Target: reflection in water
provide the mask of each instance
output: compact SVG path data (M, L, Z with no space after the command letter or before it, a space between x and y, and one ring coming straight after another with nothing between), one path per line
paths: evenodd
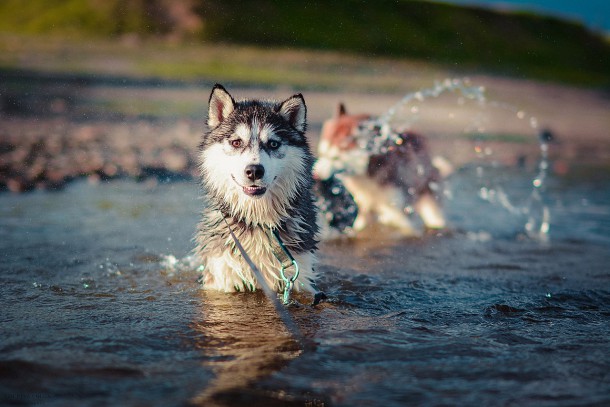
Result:
M261 292L253 293L231 294L211 292L201 290L201 313L199 318L193 322L192 327L200 334L195 346L204 352L206 359L205 364L211 367L216 377L202 392L192 399L192 403L198 405L221 405L247 399L250 406L252 397L258 401L268 398L263 404L268 405L274 401L283 403L288 400L272 400L283 395L264 396L261 391L250 388L250 385L283 368L287 363L300 355L302 351L280 320L272 304Z
M194 183L161 184L151 191L146 185L119 181L94 186L76 182L61 193L36 192L28 195L0 194L0 337L0 405L144 405L148 406L213 405L239 406L310 405L401 407L405 405L519 405L560 404L609 405L610 272L610 185L606 165L572 172L569 177L545 182L554 217L551 242L545 246L517 236L523 225L477 197L477 176L471 171L457 171L451 180L455 195L446 207L454 232L396 241L386 234L370 234L369 238L321 245L319 286L332 300L315 308L305 306L288 308L296 324L316 347L298 348L262 293L228 295L201 291L195 281L198 275L188 259L180 260L192 247L190 240L200 204ZM492 175L502 174L507 193L525 200L531 191L531 177L517 169L498 168ZM130 209L146 207L135 220Z

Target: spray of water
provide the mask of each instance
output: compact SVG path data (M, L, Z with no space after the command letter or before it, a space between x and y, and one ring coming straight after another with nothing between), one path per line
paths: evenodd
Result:
M533 134L539 134L538 120L524 111L512 105L487 99L485 87L472 85L468 79L458 79L454 78L438 82L432 87L407 94L383 114L361 124L355 136L362 151L367 155L384 154L395 145L403 142L401 134L412 129L413 125L419 120L420 106L443 95L455 94L458 107L468 104L476 106L468 119L468 124L463 130L463 134L476 135L474 145L475 161L480 161L475 170L479 185L478 197L483 200L499 207L511 214L525 219L524 231L530 238L542 241L548 241L550 226L550 211L544 196L549 165L548 151L550 139L548 133L542 132L539 137L540 155L536 176L531 182L531 191L528 198L521 204L515 203L501 185L490 180L486 170L485 160L493 155L492 148L485 147L484 136L488 132L487 123L491 111L501 111L519 121L525 122ZM350 168L343 168L344 172Z

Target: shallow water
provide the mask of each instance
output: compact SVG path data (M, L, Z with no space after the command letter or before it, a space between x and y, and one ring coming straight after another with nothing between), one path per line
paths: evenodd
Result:
M452 231L440 235L430 234L421 239L395 240L382 233L361 240L324 243L320 255L321 286L330 300L315 308L304 305L289 308L306 341L301 347L289 335L263 294L223 294L202 292L196 282L197 274L187 260L201 202L196 183L180 182L157 185L120 180L94 186L78 181L61 192L38 192L22 195L0 194L0 403L7 405L306 405L311 406L398 405L601 405L610 403L610 182L604 177L590 178L591 172L549 180L544 197L552 213L549 243L531 240L522 233L525 220L477 198L478 185L470 168L450 177L451 198L446 204ZM503 186L516 201L525 200L531 190L531 176L513 169Z

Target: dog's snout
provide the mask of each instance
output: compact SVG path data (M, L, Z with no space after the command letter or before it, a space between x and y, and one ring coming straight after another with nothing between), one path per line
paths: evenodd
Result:
M265 172L265 170L263 166L259 164L251 164L246 167L245 172L246 175L249 180L254 181L260 179L264 176Z

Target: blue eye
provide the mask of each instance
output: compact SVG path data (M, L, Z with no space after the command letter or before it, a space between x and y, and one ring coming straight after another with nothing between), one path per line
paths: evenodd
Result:
M273 150L275 150L279 148L281 144L278 141L274 140L270 140L268 144L268 147Z

